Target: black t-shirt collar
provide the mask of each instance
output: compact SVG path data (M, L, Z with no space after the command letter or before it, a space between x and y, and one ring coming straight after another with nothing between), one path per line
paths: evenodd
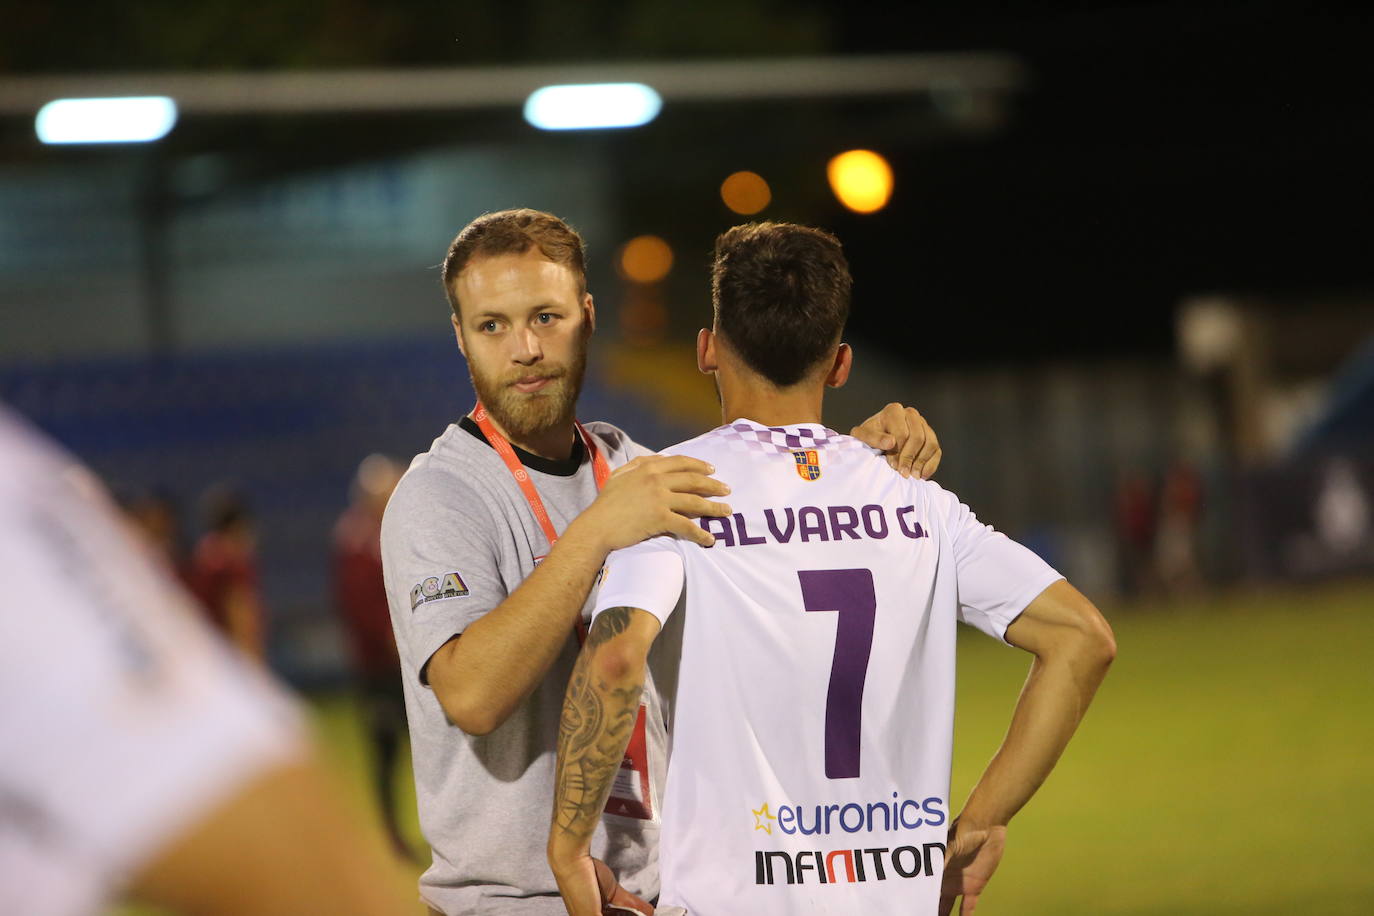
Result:
M554 476L569 477L577 473L585 458L585 447L582 441L581 435L575 434L572 449L568 458L562 460L548 459L529 452L512 443L512 448L520 462L527 468ZM490 444L478 425L470 416L462 416L458 425L467 432L490 446Z

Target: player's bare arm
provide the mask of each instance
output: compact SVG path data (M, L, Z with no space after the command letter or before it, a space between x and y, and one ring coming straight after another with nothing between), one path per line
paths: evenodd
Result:
M951 913L956 899L961 896L960 916L973 913L979 897L1000 860L1007 824L1044 782L1076 730L1117 652L1112 630L1095 606L1077 590L1062 579L1045 589L1006 630L1007 641L1035 656L1005 739L975 787L961 813L951 825L940 909L941 916Z
M727 496L730 488L708 476L713 470L704 462L683 456L648 456L635 459L613 473L596 500L572 522L546 558L507 599L437 651L428 663L427 678L449 719L469 734L484 735L501 725L547 674L564 644L609 552L664 533L709 546L715 540L690 519L705 516L728 516L732 510L727 504L709 498Z
M590 857L590 843L633 729L643 689L645 664L648 652L659 630L659 621L648 612L620 606L598 615L575 667L565 697L559 732L554 807L548 846L549 861L569 913L575 916L598 916L602 911L604 892L597 875L597 863Z
M252 588L240 584L232 587L225 600L225 612L230 641L249 657L262 662L265 657L265 649L261 623L262 615L256 596Z

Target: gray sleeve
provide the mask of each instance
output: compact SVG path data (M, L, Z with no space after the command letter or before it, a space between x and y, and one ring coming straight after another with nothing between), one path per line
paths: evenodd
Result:
M613 467L618 467L638 457L656 455L656 452L631 439L627 433L612 424L602 421L591 421L585 424L585 428L599 440L601 445L608 452L607 457Z
M495 525L489 509L472 488L450 473L422 466L407 472L389 501L382 525L381 543L385 582L398 649L406 676L416 676L425 684L424 669L434 652L508 597L499 568Z

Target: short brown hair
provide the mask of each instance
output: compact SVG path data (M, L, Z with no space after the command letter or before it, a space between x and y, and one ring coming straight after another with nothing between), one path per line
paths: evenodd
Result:
M712 296L717 328L750 368L781 388L793 385L815 368L839 339L848 316L852 283L847 262L837 238L822 230L788 223L760 222L733 227L717 237L712 273Z
M474 257L510 254L522 254L537 246L543 256L572 270L577 281L579 299L586 291L584 243L580 235L568 224L552 214L527 208L519 208L484 214L471 222L460 231L450 246L442 266L441 277L446 295L455 315L460 312L454 281Z

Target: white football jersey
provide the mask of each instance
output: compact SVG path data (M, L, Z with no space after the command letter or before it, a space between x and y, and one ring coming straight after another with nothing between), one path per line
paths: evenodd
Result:
M956 619L1003 640L1007 625L1059 575L1033 553L982 523L952 494L932 482L900 477L874 449L816 424L771 428L741 419L663 452L694 456L712 464L731 491L732 518L701 520L717 539L712 549L662 536L611 555L596 608L636 607L667 620L687 583L683 643L663 818L660 906L703 916L727 913L785 914L936 913L951 805L948 795L953 731Z
M67 455L49 445L0 405L0 913L30 916L74 916L99 912L131 877L185 831L265 769L304 754L304 729L298 711L278 687L214 636L184 591L173 583L124 522L94 477Z

